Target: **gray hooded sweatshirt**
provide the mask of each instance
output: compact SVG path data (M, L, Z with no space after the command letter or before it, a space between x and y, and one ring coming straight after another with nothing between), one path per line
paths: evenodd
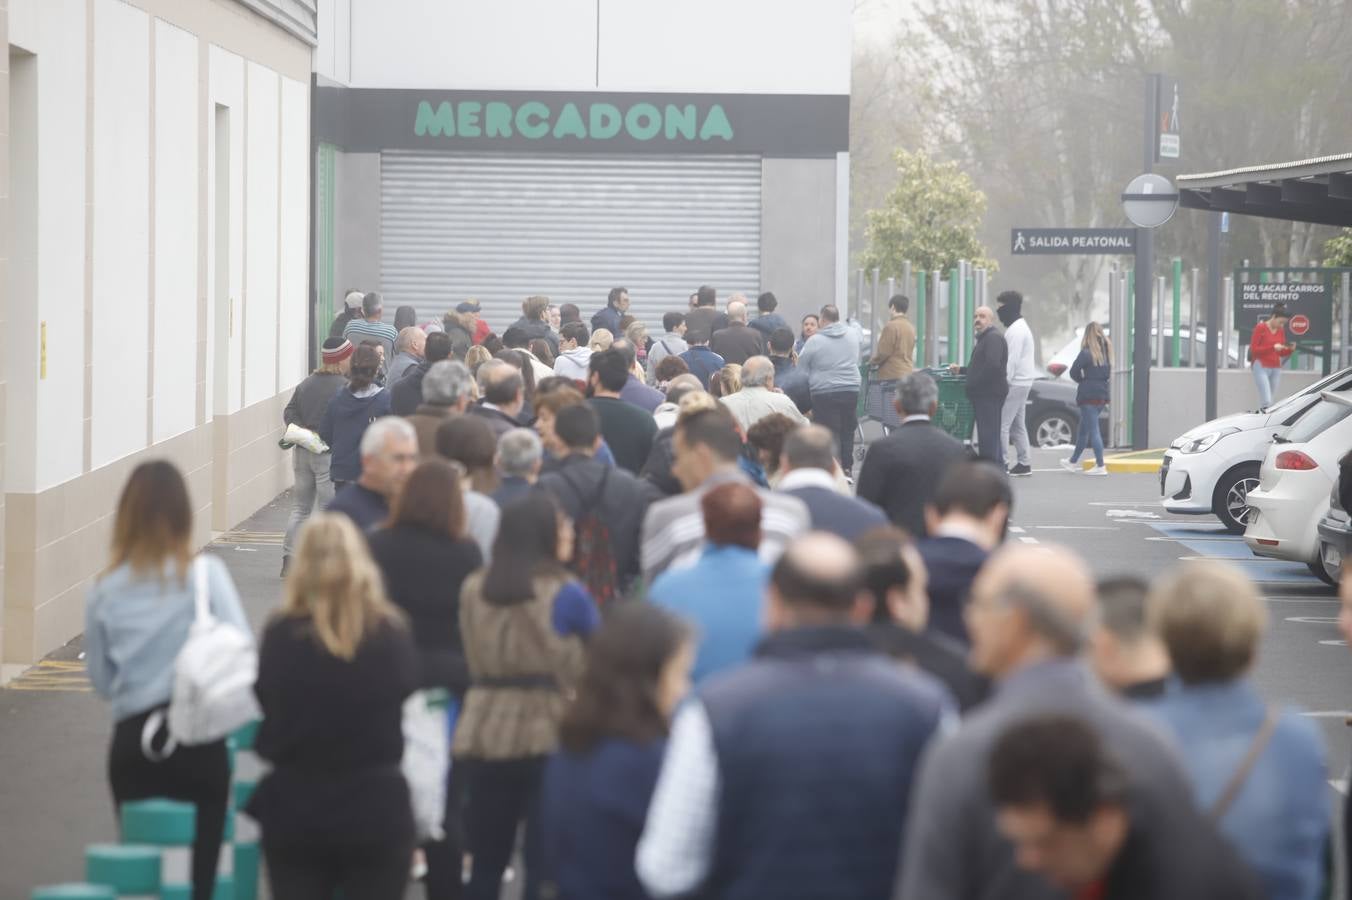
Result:
M810 391L814 394L821 394L858 391L860 387L860 339L857 331L841 322L836 322L821 329L806 342L799 356L798 368L807 375Z

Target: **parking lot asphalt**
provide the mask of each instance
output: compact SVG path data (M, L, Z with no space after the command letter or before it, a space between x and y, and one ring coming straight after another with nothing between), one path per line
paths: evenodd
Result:
M1030 544L1062 544L1082 555L1097 575L1132 574L1148 577L1198 558L1220 558L1239 566L1260 584L1269 602L1270 622L1254 677L1269 701L1299 706L1318 722L1328 744L1331 781L1346 779L1350 729L1343 724L1352 707L1352 655L1336 629L1337 596L1299 565L1256 559L1238 537L1227 535L1213 518L1172 516L1160 509L1157 475L1119 474L1095 477L1065 473L1056 464L1065 451L1036 450L1033 456L1034 475L1014 480L1015 506L1009 540ZM78 638L20 680L0 690L0 898L23 898L33 886L79 878L84 845L112 839L116 832L104 766L110 725L106 706L87 690L80 663L81 642ZM237 584L252 623L259 628L280 598L280 540L288 500L280 497L210 549L224 559Z

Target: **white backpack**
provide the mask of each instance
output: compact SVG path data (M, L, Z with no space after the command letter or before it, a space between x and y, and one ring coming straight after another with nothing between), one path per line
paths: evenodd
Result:
M262 717L254 692L258 665L257 652L250 634L213 616L210 610L206 559L199 556L193 563L195 606L195 619L176 660L172 695L168 710L168 730L173 741L186 746L202 744L222 739L240 727Z

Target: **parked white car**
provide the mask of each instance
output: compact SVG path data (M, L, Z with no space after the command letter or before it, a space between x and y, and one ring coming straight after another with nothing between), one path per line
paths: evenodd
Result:
M1320 392L1352 390L1352 367L1331 375L1259 412L1225 416L1195 427L1176 439L1166 453L1160 473L1162 506L1171 513L1200 515L1215 514L1232 534L1244 533L1248 510L1247 493L1259 486L1260 468L1272 439L1283 435L1319 402Z
M1338 462L1352 444L1352 394L1323 391L1318 402L1282 436L1273 439L1261 469L1259 487L1249 492L1247 498L1251 510L1244 536L1245 542L1256 555L1306 563L1316 576L1328 581L1319 553L1318 523L1328 511L1330 493L1338 474Z
M1047 362L1045 368L1050 377L1069 380L1068 371L1081 349L1083 328L1076 328L1074 334ZM1207 333L1204 328L1199 328L1196 336L1194 353L1197 367L1204 367ZM1181 358L1181 365L1187 367L1188 342L1191 336L1190 328L1185 326L1179 331L1182 339ZM1232 331L1232 341L1228 354L1231 368L1239 365L1238 338ZM1168 354L1173 332L1172 325L1167 325L1165 330L1166 354ZM1152 328L1151 352L1152 364L1155 364L1155 344L1156 329ZM1111 330L1105 326L1105 334L1111 334Z

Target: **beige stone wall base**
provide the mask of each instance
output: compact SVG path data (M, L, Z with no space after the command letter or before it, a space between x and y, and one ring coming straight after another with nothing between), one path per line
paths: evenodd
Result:
M195 541L198 547L210 542L212 530L224 531L244 520L291 484L290 456L276 445L283 431L281 411L290 397L290 391L199 427L75 479L36 494L6 494L4 509L4 606L0 658L5 670L30 665L83 632L84 598L89 582L106 564L116 505L126 478L138 464L153 459L170 459L185 474L195 513Z

